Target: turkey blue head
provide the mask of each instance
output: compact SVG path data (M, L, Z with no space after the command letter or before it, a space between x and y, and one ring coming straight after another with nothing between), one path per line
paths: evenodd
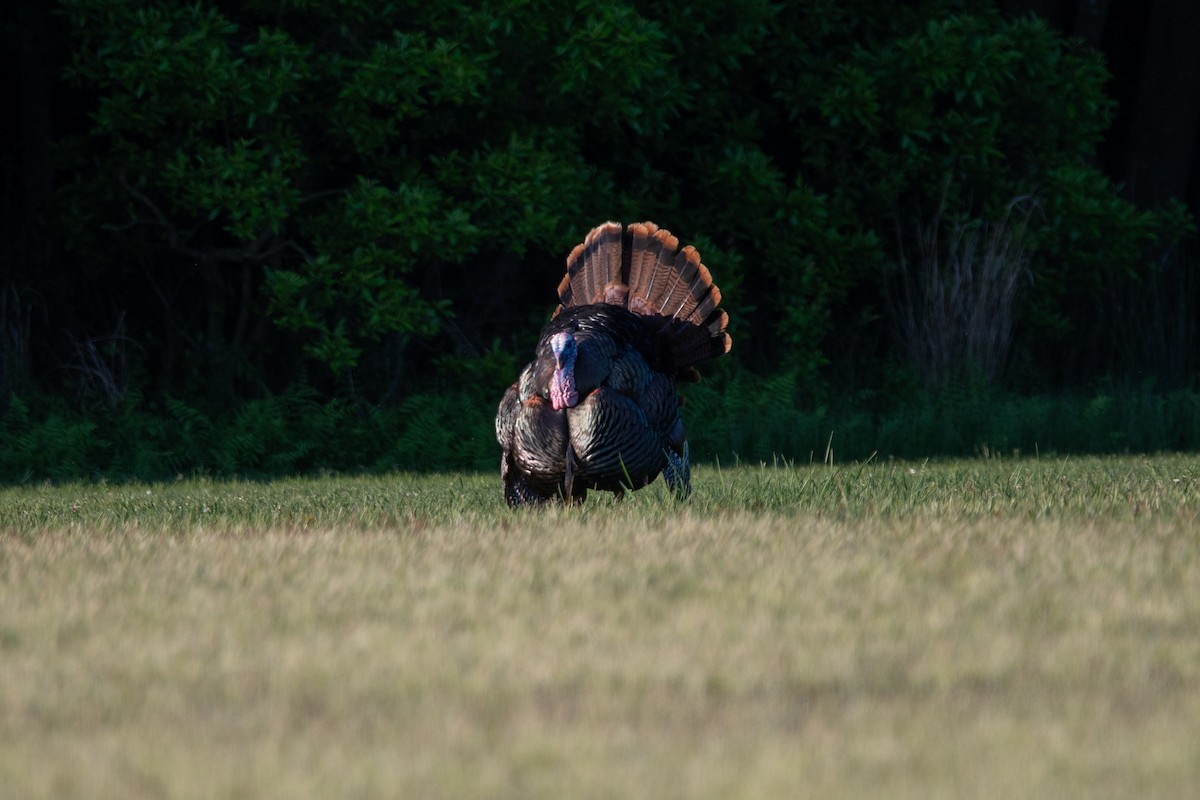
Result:
M573 333L565 331L555 334L551 339L551 348L556 360L556 366L552 377L550 389L550 399L554 409L558 410L575 406L580 401L576 390L574 370L577 351L577 346Z

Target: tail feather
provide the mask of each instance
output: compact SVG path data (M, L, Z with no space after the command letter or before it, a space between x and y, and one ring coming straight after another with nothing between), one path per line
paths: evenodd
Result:
M711 359L729 352L732 340L723 328L727 321L727 316L724 311L719 311L710 326L697 326L686 321L671 319L664 325L672 361L676 370L681 373L689 366Z
M670 276L671 260L678 247L678 239L650 221L629 226L632 233L630 245L631 251L629 280L632 310L639 313L651 313L650 300L660 291ZM634 303L638 304L638 308L633 307Z
M621 224L613 222L608 222L591 230L584 241L573 249L567 259L567 271L558 288L561 308L600 302L612 302L625 299L621 290L626 287L621 277L623 252Z
M726 331L729 316L719 308L722 296L696 249L689 244L681 249L679 240L666 230L649 221L631 224L623 231L620 223L610 222L594 228L567 258L567 271L558 288L560 303L553 316L564 308L602 302L620 305L648 319L656 320L674 365L682 372L691 365L729 351L732 342Z
M630 289L630 309L641 314L666 316L688 320L699 326L720 303L721 294L695 248L689 245L676 252L679 240L660 229L658 233L667 235L648 238L639 249L640 239L636 232L632 239L633 252L629 279Z
M677 253L674 260L672 278L666 283L666 288L661 297L655 297L652 302L657 305L659 314L680 319L688 319L696 301L691 294L692 283L697 278L701 264L699 253L689 244Z

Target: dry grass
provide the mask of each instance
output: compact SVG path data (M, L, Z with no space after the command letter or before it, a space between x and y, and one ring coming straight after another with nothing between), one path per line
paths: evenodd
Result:
M498 509L495 477L334 479L266 484L194 482L149 486L0 489L0 783L6 796L27 798L374 797L616 798L945 797L1194 797L1200 769L1200 460L1161 459L699 471L696 501L680 507L651 492L618 506L603 501L573 512L509 513Z

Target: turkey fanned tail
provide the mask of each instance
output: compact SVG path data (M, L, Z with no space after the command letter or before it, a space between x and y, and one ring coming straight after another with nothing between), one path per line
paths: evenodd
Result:
M502 398L496 419L496 437L502 449L501 472L504 499L509 506L539 505L556 500L583 501L589 488L621 493L646 486L662 473L672 494L685 499L691 492L688 446L680 414L676 382L695 380L697 364L730 351L727 314L719 308L721 294L695 248L681 245L674 235L649 221L624 226L610 221L593 229L567 258L567 271L557 289L560 303L539 337L533 359Z

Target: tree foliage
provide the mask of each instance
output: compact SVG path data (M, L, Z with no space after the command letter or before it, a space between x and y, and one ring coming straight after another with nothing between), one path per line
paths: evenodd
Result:
M383 402L477 380L489 397L531 344L549 306L563 255L599 220L655 219L698 246L725 292L740 368L791 376L802 402L820 402L834 391L893 391L916 368L896 334L905 316L887 303L912 279L908 258L936 211L952 229L987 229L1021 196L1035 199L1020 248L1031 280L1015 313L1014 371L993 370L1013 385L1046 386L1099 343L1108 350L1069 378L1083 383L1120 368L1111 299L1149 279L1190 224L1181 208L1139 209L1096 167L1096 153L1114 110L1101 57L1033 18L1010 20L984 0L736 2L553 0L430 3L315 0L180 3L163 0L61 0L70 33L69 86L91 101L87 121L62 140L58 220L88 304L72 343L120 332L137 343L148 403L178 397L222 403L310 386L321 396ZM24 274L9 296L37 297L38 277Z

